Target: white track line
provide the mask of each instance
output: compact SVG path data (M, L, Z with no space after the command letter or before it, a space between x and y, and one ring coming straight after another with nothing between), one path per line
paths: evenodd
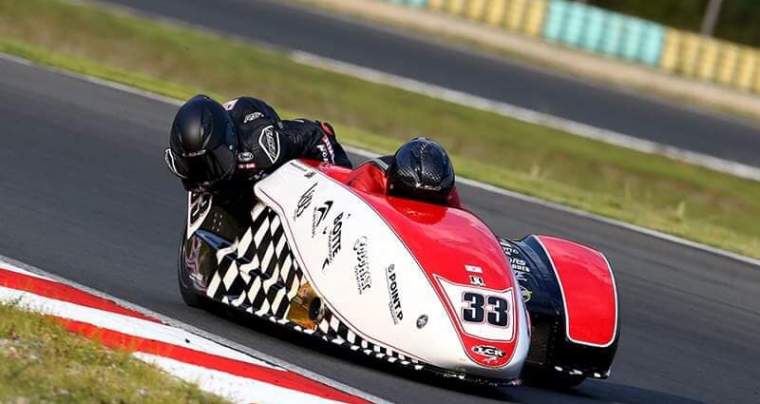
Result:
M169 373L196 384L202 389L223 397L233 402L242 403L284 403L282 402L313 404L325 404L337 402L309 394L281 387L253 379L236 376L231 374L186 363L160 356L135 351L134 356L140 359L158 366Z
M672 235L584 211L519 193L474 180L458 176L458 182L499 195L509 197L548 208L622 228L681 245L755 266L760 268L760 260L685 239ZM30 61L13 56L0 53L0 58L10 61L54 72L62 75L118 90L127 93L143 97L172 105L182 105L181 101L118 83L47 66L36 64ZM378 154L361 148L347 146L345 149L355 154L370 158L378 157Z

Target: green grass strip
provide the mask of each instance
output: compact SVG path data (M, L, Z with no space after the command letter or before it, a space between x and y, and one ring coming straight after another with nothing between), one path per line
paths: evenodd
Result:
M128 351L109 349L96 342L69 332L52 318L22 310L12 304L0 303L0 402L9 403L224 403L222 399L199 390L197 386L182 381L132 356Z
M581 138L563 132L334 73L295 63L284 52L263 48L219 35L83 4L51 0L0 0L0 52L21 56L35 62L111 80L179 99L201 92L223 99L241 95L253 95L266 99L288 116L301 115L335 122L341 141L380 152L392 151L401 142L413 136L424 135L440 140L451 152L460 175L563 204L754 257L760 256L760 183L731 176L661 157Z

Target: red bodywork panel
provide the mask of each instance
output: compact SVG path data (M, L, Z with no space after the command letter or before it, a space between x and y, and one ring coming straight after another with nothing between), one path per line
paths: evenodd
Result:
M519 298L519 289L515 287L515 279L505 255L497 239L488 227L474 215L461 209L387 196L383 191L384 177L365 165L353 172L343 168L319 164L318 169L343 184L352 184L348 188L374 208L400 238L424 270L430 283L445 306L452 322L456 327L465 351L473 361L483 366L496 368L506 366L512 358L520 328L527 325L518 323L520 317L516 311L522 307L515 299ZM503 293L512 289L511 318L514 328L513 333L499 341L483 339L465 333L462 323L463 302L450 302L437 276L454 283L487 293ZM505 354L498 358L476 353L476 347L494 347ZM474 273L466 271L466 266L479 267L483 272L474 274L482 279L484 286L474 285L470 277Z
M387 179L384 172L377 165L370 163L366 163L361 165L352 171L341 181L355 189L366 193L375 194L386 194L387 186ZM462 208L459 196L455 187L450 194L447 201L448 206L456 208ZM333 177L339 179L343 174L335 173L340 177Z
M358 190L366 193L379 194L385 194L387 187L387 180L384 172L375 164L367 163L361 165L352 171L348 177L343 182Z
M618 312L616 289L611 269L605 257L597 251L579 244L553 237L540 236L536 237L543 246L557 277L565 304L566 332L569 339L573 342L590 346L605 347L613 343L617 334Z

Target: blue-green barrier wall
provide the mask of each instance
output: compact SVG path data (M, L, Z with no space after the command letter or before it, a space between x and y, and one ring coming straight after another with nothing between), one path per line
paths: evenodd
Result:
M416 7L420 7L420 8L428 6L427 5L427 0L390 0L391 3L401 4Z
M658 66L664 41L665 28L661 25L640 19L606 11L579 3L562 0L550 0L544 23L543 37L547 40L605 55L654 66Z
M551 42L591 52L608 57L651 66L672 74L729 85L745 91L760 92L760 51L755 49L709 38L663 26L656 23L568 0L381 0L397 4L455 15L502 29L541 38Z

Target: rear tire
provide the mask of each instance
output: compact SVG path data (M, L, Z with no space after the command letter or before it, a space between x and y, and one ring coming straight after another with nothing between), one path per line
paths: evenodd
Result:
M184 229L180 241L177 265L178 269L178 283L181 296L183 300L188 306L198 308L204 308L207 304L207 298L199 293L192 285L193 283L189 277L188 272L183 259L184 255L185 236L186 232Z

